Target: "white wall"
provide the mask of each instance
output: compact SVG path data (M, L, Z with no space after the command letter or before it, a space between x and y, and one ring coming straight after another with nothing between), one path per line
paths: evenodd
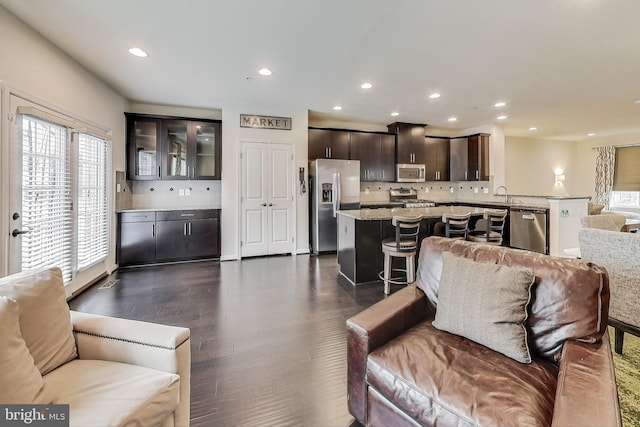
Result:
M575 195L584 196L590 193L583 193L583 187L578 185L579 179L576 172L579 168L575 158L576 142L532 138L512 137L505 137L505 182L511 194L543 196L554 195ZM553 172L558 169L565 173L566 179L563 186L555 186L555 176Z
M298 186L294 186L296 197L296 253L309 253L308 197L308 112L306 108L291 109L259 108L252 106L224 106L222 113L222 138L223 142L222 151L222 213L221 224L222 234L221 239L222 251L221 260L228 260L238 259L240 255L239 244L239 225L240 215L239 211L240 193L239 182L240 160L240 143L244 141L261 142L293 142L295 147L295 158L296 166L294 171L296 178L299 167L305 167L305 180L307 184L307 192L301 195L298 190ZM292 131L245 128L240 128L240 114L256 114L269 116L292 117Z
M0 79L9 85L54 107L78 117L100 125L112 131L112 164L114 170L124 170L125 165L124 146L125 125L123 112L127 109L128 102L123 97L99 80L76 62L18 20L0 6ZM0 230L3 236L8 236L8 181L8 161L4 148L8 145L4 110L1 123L5 130L2 134L2 142L3 150L0 154L0 175L2 183L0 190L0 208L3 220L0 224ZM96 275L113 268L115 264L115 215L111 216L111 248L108 262L80 274L72 286L81 285L92 280ZM0 276L7 274L7 240L3 239L0 245ZM115 184L115 173L112 173L111 182Z

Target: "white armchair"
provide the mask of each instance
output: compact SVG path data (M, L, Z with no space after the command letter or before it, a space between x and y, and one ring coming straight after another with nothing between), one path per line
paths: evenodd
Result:
M70 426L148 426L179 427L188 426L190 417L190 329L70 311L66 303L60 269L53 268L22 273L0 279L0 324L0 329L14 332L11 339L0 343L0 403L45 404L68 404ZM2 373L17 370L25 374L10 376ZM17 394L6 390L20 390ZM19 328L11 326L18 322Z

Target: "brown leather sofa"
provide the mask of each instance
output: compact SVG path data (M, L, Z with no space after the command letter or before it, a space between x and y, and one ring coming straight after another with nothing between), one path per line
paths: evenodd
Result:
M607 331L609 296L608 276L602 268L577 260L556 258L530 252L431 236L421 243L417 286L406 287L348 320L348 405L350 413L364 426L549 426L622 426L611 351ZM466 338L436 329L432 324L437 306L439 279L443 268L442 255L446 251L473 260L501 265L531 267L535 276L527 309L526 329L533 363L521 363Z

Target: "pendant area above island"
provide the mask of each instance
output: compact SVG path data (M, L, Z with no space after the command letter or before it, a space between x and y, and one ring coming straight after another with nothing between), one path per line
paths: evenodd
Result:
M441 220L443 214L448 213L458 214L471 213L470 227L484 214L485 208L461 206L439 206L441 207L418 208L391 208L347 210L337 212L338 240L337 255L340 273L354 285L379 281L378 274L383 269L383 256L381 248L381 243L384 238L395 236L395 228L391 223L393 216L413 216L422 215L423 219L421 224L419 238L420 240L433 234L434 225Z

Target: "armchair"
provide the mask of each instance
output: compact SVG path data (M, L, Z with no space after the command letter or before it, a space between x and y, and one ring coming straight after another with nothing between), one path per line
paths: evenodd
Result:
M70 426L188 426L190 406L190 329L70 311L66 302L62 281L62 275L58 267L21 273L0 279L0 321L11 317L3 314L3 303L19 307L19 329L11 342L11 347L27 348L32 357L11 358L1 354L12 350L5 345L0 348L0 368L21 369L30 374L18 378L8 378L0 372L0 403L43 404L68 404ZM4 390L34 390L17 398Z
M640 336L640 278L637 273L640 269L640 237L635 233L624 233L613 231L594 229L584 229L579 231L579 242L582 259L596 264L605 268L608 272L610 285L610 294L609 323L615 329L614 348L617 353L622 354L624 336L625 332Z

